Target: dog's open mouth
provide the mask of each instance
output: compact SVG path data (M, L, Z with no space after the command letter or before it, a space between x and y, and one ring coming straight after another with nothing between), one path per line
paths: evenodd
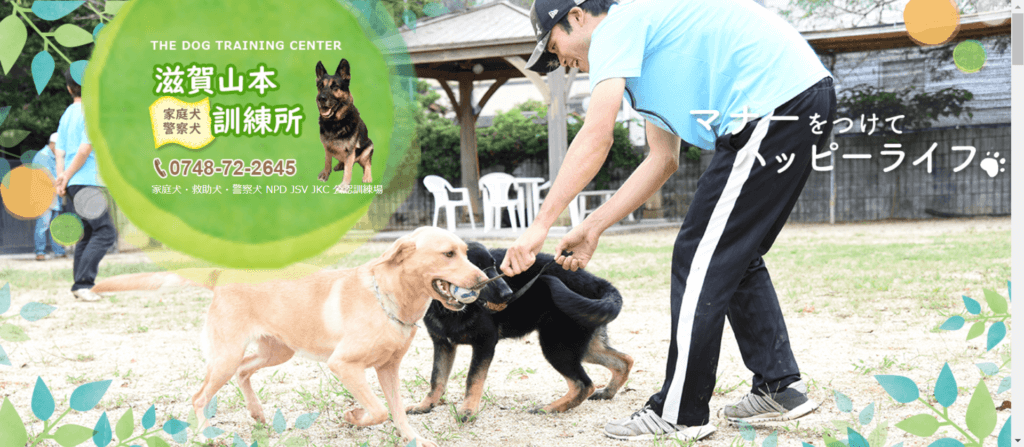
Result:
M434 289L441 297L445 298L445 304L450 308L454 310L461 310L465 308L466 304L474 302L476 299L476 294L464 294L467 296L458 296L458 292L454 289L458 287L449 282L442 279L435 279L432 283Z

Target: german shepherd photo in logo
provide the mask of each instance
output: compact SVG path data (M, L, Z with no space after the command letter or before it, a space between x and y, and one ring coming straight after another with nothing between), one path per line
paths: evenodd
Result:
M353 98L349 89L351 77L350 65L346 59L342 59L333 75L329 76L321 61L316 64L316 73L318 92L316 99L319 113L320 137L325 150L325 166L317 179L326 182L332 170L332 158L338 161L333 171L345 171L340 186L344 189L350 185L353 167L357 162L363 169L362 183L367 184L372 183L372 172L371 168L373 149L373 144L369 137L367 128L353 102Z

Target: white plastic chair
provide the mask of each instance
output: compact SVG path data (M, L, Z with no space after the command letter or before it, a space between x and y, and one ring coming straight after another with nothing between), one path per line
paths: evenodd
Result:
M578 195L569 203L568 208L570 216L570 225L574 227L578 226L582 221L579 204L581 201ZM553 182L550 180L534 188L534 198L533 202L534 206L534 216L538 216L540 207L543 201L540 197L540 191L548 189L552 186Z
M513 228L519 230L516 218L518 216L520 222L525 223L525 212L524 195L522 189L515 185L513 176L505 173L491 173L480 178L479 186L483 196L484 222L484 230L501 227L501 208L506 208ZM514 198L510 198L509 193L514 188L518 195Z
M454 232L456 227L456 220L455 208L461 206L467 207L472 227L475 231L475 222L471 207L468 188L453 188L449 182L440 176L432 175L428 175L423 180L424 185L433 196L435 201L433 220L433 226L437 226L439 211L443 206L446 211L447 229ZM450 199L449 192L461 194L461 199L457 200Z

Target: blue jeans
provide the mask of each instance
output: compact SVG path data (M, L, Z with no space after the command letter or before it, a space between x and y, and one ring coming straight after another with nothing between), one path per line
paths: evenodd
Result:
M65 254L64 248L53 240L48 233L51 220L57 216L59 212L55 210L49 209L40 216L36 221L36 225L34 234L35 252L38 256L45 254L47 241L48 238L55 256L61 256Z

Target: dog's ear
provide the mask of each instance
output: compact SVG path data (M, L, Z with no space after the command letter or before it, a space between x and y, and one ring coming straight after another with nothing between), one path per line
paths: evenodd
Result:
M318 81L327 75L326 69L325 68L322 63L319 60L316 66L316 76Z
M346 59L342 59L339 64L336 71L335 76L350 77L350 68L349 63Z
M407 236L397 239L382 256L382 259L386 262L396 264L400 264L412 254L416 249L416 240Z

